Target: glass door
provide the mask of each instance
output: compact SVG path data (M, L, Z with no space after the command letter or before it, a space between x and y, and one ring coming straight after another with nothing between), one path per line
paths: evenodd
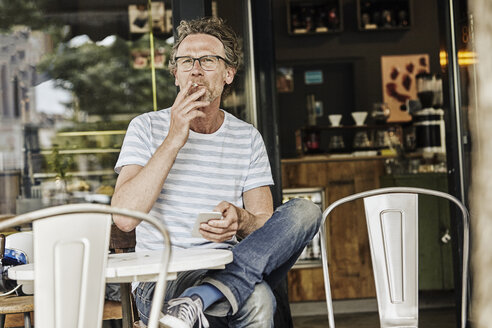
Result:
M442 10L440 15L441 37L441 48L440 59L443 77L444 105L447 109L447 117L446 136L447 140L450 192L463 201L468 204L467 194L471 181L471 152L472 146L471 129L478 116L475 105L476 90L474 85L476 78L476 56L474 51L473 28L473 16L468 12L467 0L441 0L441 6L447 10Z
M279 144L277 110L277 105L275 81L275 57L273 31L272 1L258 0L242 0L238 1L222 0L217 0L212 3L213 7L212 13L216 12L218 16L225 19L235 30L243 40L244 67L236 76L235 92L224 99L224 108L230 111L242 119L253 124L263 136L269 157L275 184L272 188L273 199L275 207L281 204L280 148Z
M473 130L477 128L476 123L479 117L476 105L477 90L476 85L476 68L477 60L474 41L474 24L473 17L469 12L467 0L440 0L439 5L441 9L439 18L440 22L441 48L440 59L443 76L444 105L447 110L446 142L448 165L448 178L449 192L459 199L469 208L469 190L471 182L472 157L471 150L479 149L479 145L474 145L471 136ZM452 225L451 237L454 241L453 246L453 258L455 286L461 286L462 272L461 273L462 261L460 256L462 241L463 227L460 221L455 219L459 214L451 215ZM456 305L461 304L461 292L459 288L455 288ZM456 317L461 319L460 306L457 306ZM470 294L467 299L471 299Z
M249 0L233 1L221 0L217 0L212 3L212 14L219 17L223 18L234 30L238 34L242 41L244 63L241 69L236 75L231 93L222 99L222 108L223 108L237 117L258 127L258 122L256 108L256 89L254 64L254 57L252 39L251 12L251 5Z

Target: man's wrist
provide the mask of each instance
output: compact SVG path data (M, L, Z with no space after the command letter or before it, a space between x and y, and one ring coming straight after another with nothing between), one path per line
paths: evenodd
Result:
M182 145L171 138L167 137L165 139L159 148L161 150L167 153L176 154L176 155L183 146L184 145Z
M244 238L257 229L257 221L255 215L243 208L236 207L238 215L238 229L237 233L240 237Z

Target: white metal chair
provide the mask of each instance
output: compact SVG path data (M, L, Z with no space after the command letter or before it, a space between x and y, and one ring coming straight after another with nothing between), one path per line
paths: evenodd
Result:
M351 195L338 200L331 204L323 213L323 219L320 230L321 234L322 258L329 327L335 328L327 258L325 221L332 210L342 204L363 198L368 229L379 314L381 327L418 327L418 194L424 194L444 198L454 203L461 210L463 222L463 248L461 318L461 327L465 328L466 324L467 302L467 289L469 246L469 215L467 209L458 199L444 192L420 188L400 187L392 187L372 190Z
M158 327L159 314L162 307L166 283L167 270L171 249L169 235L163 223L145 213L96 204L74 204L48 208L28 213L0 222L0 231L6 228L33 222L34 242L34 320L37 327L69 327L88 328L101 327L104 298L105 276L112 214L124 215L149 222L162 234L164 242L164 250L153 302L148 327L153 328Z

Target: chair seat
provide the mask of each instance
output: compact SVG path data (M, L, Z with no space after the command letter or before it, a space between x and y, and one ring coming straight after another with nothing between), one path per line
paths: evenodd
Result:
M34 309L34 296L20 296L10 295L6 296L0 297L0 312L2 328L15 327L31 327L31 322L33 322L32 314Z
M121 302L117 301L106 300L104 304L103 315L103 320L109 320L122 319L122 306Z
M33 296L5 296L0 298L0 314L8 314L17 313L32 312L34 309L34 300Z

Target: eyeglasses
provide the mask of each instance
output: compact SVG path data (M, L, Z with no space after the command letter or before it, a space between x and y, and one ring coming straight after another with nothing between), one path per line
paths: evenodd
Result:
M217 55L206 55L198 58L194 58L189 56L179 56L175 58L177 65L178 69L185 72L192 70L195 64L195 61L198 61L202 69L208 71L212 71L216 69L220 58L222 60L228 64L228 61L222 57Z

